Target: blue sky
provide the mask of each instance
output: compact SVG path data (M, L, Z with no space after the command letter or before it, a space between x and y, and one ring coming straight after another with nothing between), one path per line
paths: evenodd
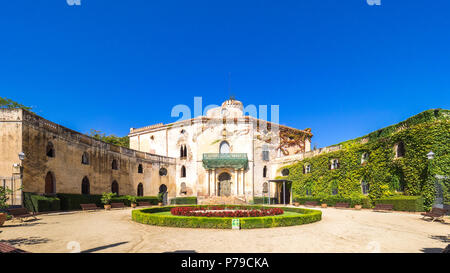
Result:
M37 114L75 130L86 133L92 128L117 135L127 135L129 128L176 121L170 115L173 105L184 104L193 107L194 96L203 96L203 105L220 103L233 94L246 105L280 105L280 123L301 129L310 127L315 135L312 142L322 147L360 136L431 108L450 108L450 0L381 0L381 6L369 6L365 0L315 0L275 1L253 0L157 1L131 0L127 1L81 0L81 6L68 6L66 0L40 1L3 1L0 11L0 95L33 107Z

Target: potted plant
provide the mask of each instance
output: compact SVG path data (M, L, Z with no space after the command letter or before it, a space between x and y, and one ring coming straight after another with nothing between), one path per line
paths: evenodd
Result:
M138 197L129 195L128 197L127 195L127 198L130 202L131 207L134 208L136 207L137 203L137 198Z
M9 199L9 195L14 191L11 191L10 189L0 186L0 226L2 226L7 219L7 213L1 212L9 207L8 206L7 204L6 204Z
M361 195L357 194L353 194L350 196L352 201L354 205L354 208L357 210L361 210L362 206L362 199Z
M327 195L326 195L322 193L318 195L318 199L321 204L322 209L323 208L327 208L327 204L326 201Z
M157 197L159 202L158 201L158 206L163 206L163 199L164 193L158 193Z
M105 210L110 210L111 208L111 201L114 196L116 196L116 193L111 193L113 192L105 193L105 192L102 194L101 201L104 205Z

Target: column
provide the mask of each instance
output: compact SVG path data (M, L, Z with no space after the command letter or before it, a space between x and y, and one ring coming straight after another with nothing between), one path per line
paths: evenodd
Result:
M213 176L214 188L214 195L217 196L217 190L216 175L216 169L213 169L213 174L214 178Z
M208 171L208 180L207 178L208 184L208 196L212 195L211 194L211 190L210 192L211 186L211 171L210 169L206 170Z
M235 188L236 188L235 192L235 195L238 196L239 194L239 185L238 181L239 171L238 169L235 169L235 185L236 183Z
M245 181L244 176L245 178L245 172L243 168L241 173L242 187L242 192L244 196L246 196L245 187Z

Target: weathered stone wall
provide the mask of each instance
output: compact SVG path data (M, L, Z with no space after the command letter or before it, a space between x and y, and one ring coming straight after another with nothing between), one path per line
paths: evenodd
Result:
M175 196L175 179L176 159L136 151L108 144L94 139L44 119L30 112L21 110L8 110L4 109L1 113L1 120L0 125L2 129L0 136L1 141L0 146L1 155L0 175L10 176L12 163L18 161L17 155L21 150L27 155L23 163L23 184L25 192L45 193L45 177L50 171L55 181L55 193L72 193L81 194L82 179L86 176L89 180L91 194L99 194L111 191L111 185L113 181L119 182L119 195L136 195L138 184L143 183L144 195L157 195L161 184L166 184L170 196ZM47 156L47 146L50 141L55 149L54 157ZM82 164L82 156L85 151L88 155L89 164ZM160 176L158 170L164 166L167 170L167 176ZM118 170L112 170L112 160L117 160ZM138 173L139 164L143 165L143 173ZM5 121L12 118L17 119L16 122Z

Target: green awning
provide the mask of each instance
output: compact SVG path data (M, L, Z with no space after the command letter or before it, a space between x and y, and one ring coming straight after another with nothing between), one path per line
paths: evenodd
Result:
M243 169L248 169L248 159L246 153L204 153L203 156L203 167L206 169L226 168Z

